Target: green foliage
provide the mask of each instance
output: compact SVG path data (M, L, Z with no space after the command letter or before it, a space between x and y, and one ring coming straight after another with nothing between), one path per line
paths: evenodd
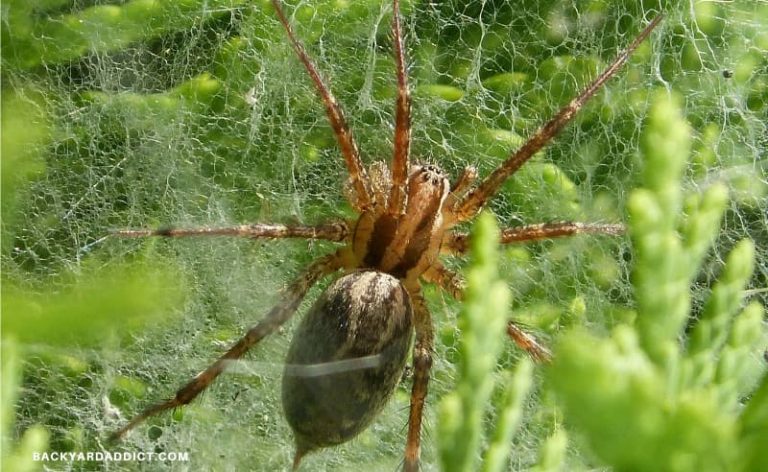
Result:
M505 282L499 278L497 266L499 231L492 216L486 213L480 216L474 228L472 243L472 262L467 273L466 299L459 315L458 381L454 391L441 399L439 428L441 465L443 470L455 472L477 470L491 472L503 470L510 453L512 436L520 421L524 401L531 386L532 363L525 358L506 381L497 386L493 376L505 339L498 335L505 330L510 294ZM498 423L481 470L476 465L476 454L483 438L482 427L483 417L495 386L504 390L504 397L501 402Z
M3 439L17 444L38 424L48 430L51 451L98 451L109 431L151 402L166 397L208 363L272 306L277 292L311 259L330 250L329 244L192 239L165 241L103 239L112 228L221 225L258 221L313 223L352 215L341 190L346 175L321 104L294 55L268 1L9 1L2 9L2 221L3 345L13 331L23 367L22 397L2 404L5 412L15 404L15 421ZM743 254L722 269L726 255L744 238L755 240L756 268L745 289L765 304L768 273L766 146L768 7L764 2L648 2L471 0L460 2L403 2L407 49L414 103L413 160L437 164L454 176L466 165L475 165L484 176L588 82L664 6L665 22L559 137L506 184L491 206L501 226L557 220L623 221L630 187L635 188L643 161L635 156L652 91L661 86L683 98L684 115L691 125L691 164L682 171L686 195L725 185L730 193L721 231L708 251L718 190L705 197L678 197L677 207L698 217L677 222L689 259L669 293L631 296L628 242L621 238L586 236L500 250L497 272L511 290L510 315L553 344L563 329L586 324L596 336L637 318L644 334L638 341L656 363L676 356L667 352L693 309L702 322L688 333L691 359L684 382L717 383L721 406L754 377L752 364L741 362L752 346L738 343L758 331L723 314L742 294ZM291 462L292 440L279 406L279 376L291 325L262 344L193 405L150 421L113 450L190 451L192 469L281 469ZM293 25L342 105L367 163L390 157L394 88L389 1L287 1ZM580 469L594 466L567 438L547 385L529 398L517 429L508 375L521 353L507 346L501 351L489 408L468 417L480 439L469 460L483 459L488 470L508 462L513 469ZM409 391L404 384L376 424L351 443L306 457L306 470L394 470L401 463ZM438 335L423 444L424 467L439 463L436 404L454 388L462 371L455 315L461 308L438 289L425 287ZM736 426L745 470L761 459L756 446L764 443L766 386L756 392ZM659 325L638 318L641 305L651 309L658 295L680 303L658 343L647 341ZM48 465L80 469L141 469L145 463L70 463Z
M3 217L2 222L2 250L4 254L9 250L8 243L15 228L15 215L18 210L17 205L29 181L40 175L45 169L44 161L37 149L41 146L47 144L50 138L50 132L47 118L37 104L43 98L31 90L26 97L4 90L2 94L2 128L0 132L3 138L0 152L4 158L0 164L2 172L1 191Z
M714 184L700 197L683 200L680 178L690 150L690 132L676 102L662 93L655 98L643 134L643 187L634 191L629 199L630 233L634 248L633 284L637 303L636 326L618 325L609 337L597 337L578 329L561 338L548 379L563 402L566 422L584 434L587 443L601 460L619 470L663 470L676 471L763 470L767 464L756 449L755 436L766 437L768 422L758 426L750 415L766 409L762 392L745 401L765 368L756 354L766 338L762 307L755 302L742 307L745 286L753 271L754 243L745 239L733 248L698 317L691 317L690 286L700 267L703 256L712 245L726 202L726 189Z
M123 331L143 328L149 322L158 322L164 314L183 301L183 283L168 268L155 264L137 262L130 265L115 265L108 268L95 269L86 266L73 284L55 293L47 290L38 292L17 287L10 280L3 284L2 305L2 330L4 336L11 336L20 342L31 344L42 342L57 345L98 346L111 330Z
M0 466L4 470L11 470L21 472L33 471L42 469L42 462L33 462L33 453L47 450L49 433L43 426L37 425L28 429L15 445L10 431L12 430L16 412L15 407L18 397L21 380L21 364L16 342L6 337L2 344L2 364L1 368L2 388L0 402L0 426L2 446L2 455L0 459Z
M132 0L119 5L95 5L71 14L38 17L38 11L55 10L66 2L36 2L10 1L6 4L8 19L14 25L3 30L3 60L16 67L30 68L44 64L55 64L74 59L91 52L112 51L117 50L135 41L152 38L168 32L186 29L214 15L216 10L223 8L231 8L243 2L228 0L210 2L190 1L168 2L157 2L149 0Z

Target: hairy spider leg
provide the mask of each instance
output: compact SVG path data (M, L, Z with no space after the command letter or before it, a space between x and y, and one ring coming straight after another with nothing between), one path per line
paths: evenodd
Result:
M303 45L296 36L282 8L280 0L271 0L280 22L283 26L296 53L306 69L317 90L317 91L325 106L328 119L335 135L350 175L351 183L355 191L355 197L351 199L350 204L361 213L372 206L372 197L370 180L361 161L359 150L341 109L332 93L325 85L316 67L307 54Z
M112 231L111 235L121 237L149 237L153 236L166 237L220 236L274 239L292 238L326 240L336 242L343 242L350 236L349 229L345 222L336 222L313 226L301 225L266 224L257 223L225 227L175 228L145 229L123 229Z
M210 366L198 374L178 391L173 398L150 406L132 419L124 426L111 435L111 440L119 439L129 431L148 418L164 411L188 404L207 388L228 366L231 362L239 359L262 339L276 330L293 315L308 291L317 281L343 267L345 258L343 248L336 252L320 258L315 261L289 285L288 289L284 292L280 301L259 323L254 326L224 354Z
M406 205L408 173L410 168L409 159L411 135L411 98L407 78L399 4L399 0L393 0L393 18L392 27L397 80L397 93L395 111L394 151L391 167L391 188L387 210L390 215L401 215L405 213Z
M465 283L462 277L441 264L434 264L423 276L426 281L433 283L441 287L457 300L462 301L464 297L464 291ZM526 332L523 327L513 321L509 321L507 327L507 333L510 338L517 346L525 351L535 360L541 362L548 362L552 356L549 350L542 344L538 342L534 336Z
M507 325L507 334L517 346L529 353L533 359L539 362L549 362L552 358L551 352L543 345L538 342L534 336L524 330L516 323L510 320Z
M556 222L552 223L541 223L507 228L502 230L499 243L504 244L522 243L570 236L580 234L602 234L618 236L624 233L626 229L623 224L591 223L577 222ZM454 255L464 255L469 249L469 234L454 232L448 234L441 246L441 251Z
M413 284L405 284L409 293L414 313L414 325L416 336L413 352L413 378L404 462L404 472L417 472L419 468L421 433L424 406L427 393L431 367L433 362L434 340L434 331L432 319L421 291L420 286L416 280Z
M442 262L438 261L429 268L422 276L423 280L428 283L435 284L451 295L455 300L462 300L464 287L465 283L463 278L453 271L444 266Z
M617 56L607 69L603 72L575 98L558 112L550 121L536 131L519 150L511 155L501 166L497 168L459 202L455 206L453 210L455 222L466 221L478 213L484 206L489 198L496 194L499 188L507 178L511 176L537 152L551 140L562 128L566 126L583 106L600 88L606 81L613 77L644 39L646 39L664 16L660 14L652 20L626 49L626 50Z

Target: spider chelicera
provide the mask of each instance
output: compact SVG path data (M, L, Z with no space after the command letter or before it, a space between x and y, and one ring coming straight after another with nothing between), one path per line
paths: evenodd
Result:
M358 215L355 220L310 226L271 224L250 224L225 228L118 230L114 234L125 237L239 236L253 238L293 238L318 239L342 243L342 248L311 263L285 290L276 306L213 364L193 378L170 399L148 407L113 435L117 439L152 415L190 403L226 369L229 362L242 358L259 341L276 330L292 316L311 287L325 276L342 272L305 316L291 344L283 380L283 405L296 439L295 468L306 452L347 441L365 428L382 408L400 380L415 331L412 353L413 379L404 464L405 470L418 470L422 416L432 363L434 336L433 322L422 294L421 282L437 284L458 299L462 298L462 279L441 263L440 254L461 255L467 251L467 235L452 229L476 216L501 185L562 129L609 78L613 76L662 19L658 15L623 52L600 75L496 169L476 184L476 170L468 166L452 184L445 173L434 165L410 164L411 126L411 100L406 69L398 0L394 0L392 29L397 82L395 114L394 149L390 166L379 162L365 169L356 143L339 106L293 30L279 0L271 2L301 63L308 73L322 101L349 173L347 198ZM552 238L582 233L621 234L623 225L563 222L510 227L502 231L501 244ZM537 359L548 360L550 352L511 321L507 326L507 336ZM342 369L316 368L334 362L357 362L356 366Z

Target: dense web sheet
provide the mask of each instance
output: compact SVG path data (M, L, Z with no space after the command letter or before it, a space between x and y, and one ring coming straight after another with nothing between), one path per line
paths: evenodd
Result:
M189 450L193 468L274 469L290 464L293 444L279 404L281 365L294 322L265 342L184 412L152 419L117 446L104 445L105 435L147 404L166 397L218 355L275 302L277 291L314 257L330 251L330 243L190 238L164 241L102 239L110 229L173 226L210 226L262 221L309 224L353 215L343 197L344 167L321 104L267 2L197 2L6 2L3 6L3 295L27 297L71 313L80 343L60 337L60 321L43 317L17 333L28 361L15 423L18 432L38 423L50 429L53 450ZM639 174L638 141L652 91L661 88L678 95L694 131L694 158L686 174L686 190L694 194L716 182L726 182L732 197L719 238L697 282L696 290L707 290L732 245L747 236L757 243L757 268L748 288L752 297L766 304L768 281L768 121L768 5L758 1L726 2L693 1L662 5L667 15L662 25L559 137L506 184L491 206L503 226L562 220L624 222L624 204ZM660 12L660 2L552 1L498 1L406 2L403 8L406 50L414 99L412 161L437 164L454 176L470 163L484 176L595 76ZM394 117L395 76L388 1L289 2L287 9L298 34L344 108L366 163L390 159ZM549 341L568 325L584 324L599 332L631 317L630 249L626 238L584 236L506 249L501 264L513 293L513 315ZM375 425L351 443L306 458L310 470L353 470L356 464L370 464L377 470L395 470L402 458L409 389L406 381ZM438 347L429 402L453 386L457 304L441 291L426 290L438 324ZM541 441L557 423L556 413L532 400L531 413L514 449L513 468L531 467ZM435 470L434 410L428 408L423 457L427 470ZM116 293L84 308L75 304L90 284ZM113 304L126 299L149 299L123 310ZM510 346L504 362L510 366L520 354ZM98 463L77 463L74 469L102 468ZM573 451L572 464L590 463ZM141 468L136 462L114 468Z

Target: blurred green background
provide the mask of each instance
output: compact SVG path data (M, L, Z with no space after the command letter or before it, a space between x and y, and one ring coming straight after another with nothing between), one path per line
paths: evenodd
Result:
M104 444L106 435L150 402L170 396L181 383L206 366L277 300L277 292L310 260L332 249L327 243L222 239L162 240L105 240L110 229L168 226L213 226L255 221L314 223L353 215L341 192L346 173L321 105L267 1L90 2L8 0L2 6L2 344L13 338L23 369L17 401L2 426L14 424L5 439L15 442L34 424L48 431L50 450L191 451L191 464L109 464L113 469L281 469L290 464L293 445L278 402L281 368L293 323L255 349L248 359L184 411L154 418L117 447ZM626 202L641 176L640 135L653 95L659 88L676 94L692 131L692 157L682 176L685 193L699 193L719 181L731 191L722 230L691 286L692 314L697 317L729 251L744 237L755 241L756 267L745 288L750 299L766 304L768 281L768 6L765 2L553 1L405 1L403 10L409 68L414 97L413 160L437 164L455 176L468 163L485 175L604 67L663 8L667 18L624 68L553 143L506 184L491 206L502 226L558 220L626 221ZM580 325L599 335L634 319L636 302L630 284L633 255L628 238L584 237L502 249L499 273L512 292L511 314L552 345L566 328ZM388 1L288 1L291 20L343 107L367 162L390 159L395 87ZM404 383L378 422L353 442L306 458L307 470L397 469L402 457L409 386ZM428 299L438 325L438 347L429 401L432 405L455 385L459 305L443 292L427 286ZM532 395L514 445L510 468L531 468L544 439L560 429L563 417L546 387ZM426 471L437 469L436 408L428 408L423 453ZM593 467L601 462L577 441L566 452L568 469ZM500 368L512 367L522 355L509 344L500 357ZM73 463L73 470L101 470L103 463ZM464 261L451 259L449 265L460 270Z

